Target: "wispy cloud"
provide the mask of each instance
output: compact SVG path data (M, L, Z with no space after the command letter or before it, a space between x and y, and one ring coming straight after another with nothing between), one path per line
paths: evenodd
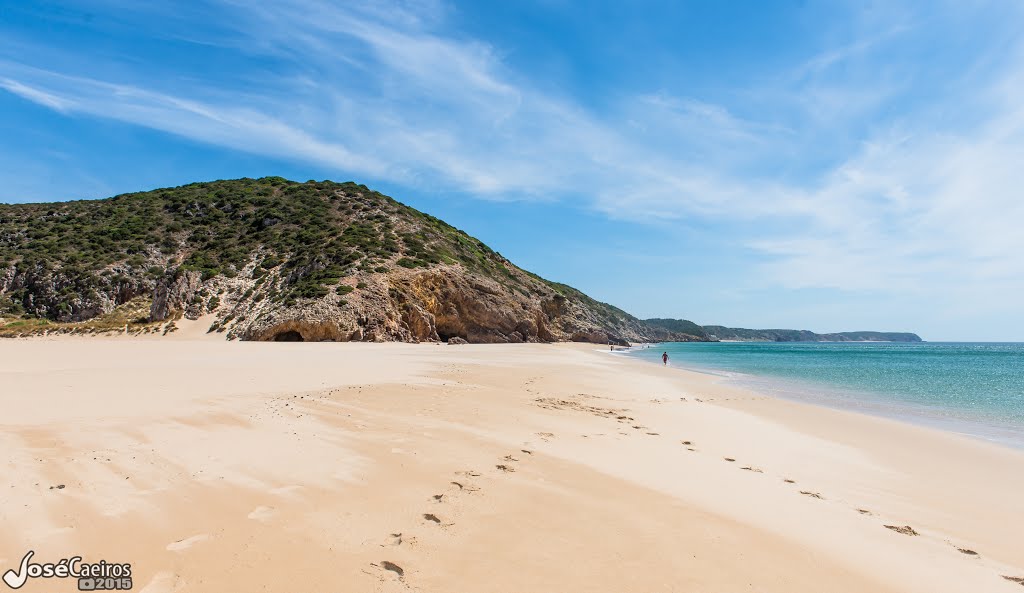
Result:
M12 93L44 106L63 113L68 111L71 106L71 102L63 98L35 88L26 85L11 79L4 78L0 80L0 87Z
M124 84L116 84L15 65L0 63L0 68L21 78L24 82L0 78L0 87L29 100L64 113L74 113L118 120L240 150L282 157L307 159L376 176L384 175L388 168L379 161L353 152L339 141L317 138L312 132L288 123L262 111L240 106L213 104L181 97L163 94Z

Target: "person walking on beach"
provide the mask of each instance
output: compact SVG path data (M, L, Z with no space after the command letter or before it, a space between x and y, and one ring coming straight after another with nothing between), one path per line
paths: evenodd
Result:
M667 352L663 352L662 358L663 362L663 364L667 366L667 363L669 359Z

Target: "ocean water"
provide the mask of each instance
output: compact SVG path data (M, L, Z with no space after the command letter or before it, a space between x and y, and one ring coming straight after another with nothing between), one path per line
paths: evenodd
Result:
M1020 343L671 343L631 349L630 355L660 363L661 352L668 351L671 366L721 375L727 381L777 396L910 421L1024 448L1024 344Z

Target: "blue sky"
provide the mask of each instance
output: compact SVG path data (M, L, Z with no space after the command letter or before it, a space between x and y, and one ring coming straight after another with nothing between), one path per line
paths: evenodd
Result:
M557 0L457 3L416 0L349 3L303 0L250 3L237 0L44 2L0 0L0 202L93 198L208 179L265 176L360 181L467 230L527 269L574 286L640 316L684 317L703 323L832 331L870 329L916 331L931 340L1024 340L1024 27L1024 5L1015 0L966 2L785 1L576 3Z

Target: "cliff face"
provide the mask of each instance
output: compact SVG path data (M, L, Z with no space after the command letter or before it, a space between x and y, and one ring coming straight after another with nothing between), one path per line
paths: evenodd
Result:
M294 183L277 177L201 183L92 201L44 204L0 205L0 318L37 318L60 324L66 329L110 313L129 302L149 301L149 318L134 321L141 327L165 324L179 316L215 315L210 329L230 339L255 340L415 341L460 338L470 342L588 341L597 343L686 339L662 328L655 329L616 308L596 301L570 287L544 280L523 270L466 233L358 184L323 182Z
M245 271L234 279L220 278L202 282L195 271L156 283L150 317L155 320L168 319L180 313L189 319L214 312L213 331L222 332L228 339L301 341L446 341L456 337L471 343L578 341L622 343L647 340L646 328L626 314L607 306L593 308L569 292L540 281L509 265L522 290L510 289L507 285L455 264L441 264L425 269L407 269L399 266L384 272L355 273L339 281L330 295L291 302L264 297L267 289L261 290ZM276 279L272 277L259 286L273 285ZM219 302L210 308L208 295Z

